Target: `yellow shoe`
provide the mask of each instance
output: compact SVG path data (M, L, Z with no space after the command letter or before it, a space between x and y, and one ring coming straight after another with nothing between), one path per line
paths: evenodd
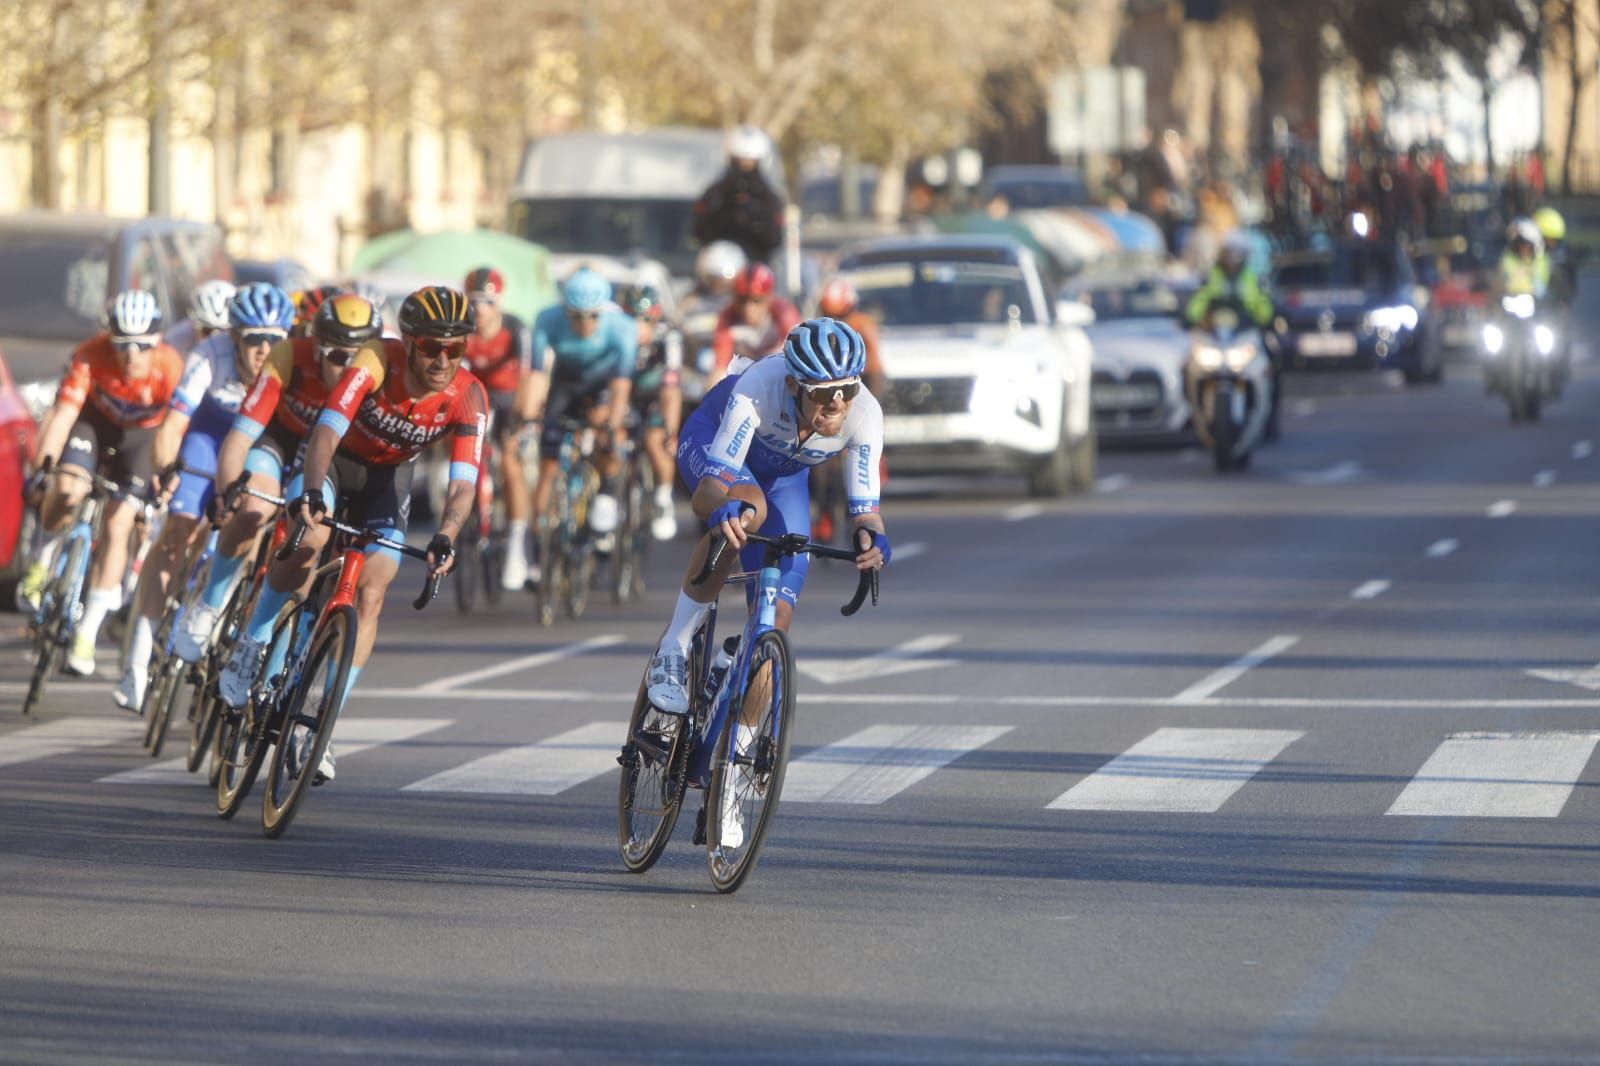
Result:
M44 587L48 578L48 568L42 560L33 564L26 570L17 587L16 600L20 610L30 613L38 608Z
M92 676L95 672L95 642L85 633L80 632L75 637L66 662L67 672L80 676Z

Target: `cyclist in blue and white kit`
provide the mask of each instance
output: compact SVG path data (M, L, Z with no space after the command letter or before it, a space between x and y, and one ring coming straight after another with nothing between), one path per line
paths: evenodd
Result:
M587 267L575 271L563 285L563 303L543 310L534 321L532 345L533 369L530 384L535 410L542 398L544 424L540 439L540 461L532 508L533 527L538 529L558 473L560 447L564 434L563 417L587 421L592 409L604 407L606 431L594 460L605 484L590 506L590 528L602 537L614 531L618 515L614 481L620 471L620 458L614 445L624 437L639 338L635 320L612 302L611 283ZM529 581L540 581L539 561L529 567Z
M136 612L127 670L113 697L117 705L136 711L142 706L155 625L165 604L170 582L185 569L199 524L212 500L219 445L233 425L239 406L255 381L273 345L286 338L294 319L294 307L285 292L268 283L256 283L238 289L228 304L229 330L215 333L200 342L186 360L184 373L154 440L153 452L157 469L165 469L175 460L185 469L179 473L160 538L149 553Z
M741 552L744 569L759 569L763 549L745 545L749 529L770 537L810 531L809 473L812 468L841 452L859 571L889 563L891 548L879 510L879 461L883 445L883 413L877 400L861 385L867 357L861 336L848 325L830 318L804 320L788 334L782 351L754 363L715 386L683 426L677 456L679 473L693 492L691 507L709 529L693 554L674 613L647 673L648 699L669 714L687 712L687 659L690 643L733 566L734 553L726 553L716 572L700 587L689 583L702 565L714 534L720 533ZM787 630L808 569L810 555L784 557L776 613L776 627Z

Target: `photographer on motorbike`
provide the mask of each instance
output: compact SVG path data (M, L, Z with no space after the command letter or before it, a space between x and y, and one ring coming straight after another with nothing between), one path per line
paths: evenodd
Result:
M1530 295L1538 299L1544 299L1548 291L1551 278L1550 262L1545 253L1543 236L1532 218L1520 217L1512 222L1507 233L1507 244L1499 263L1493 295L1497 298L1504 296Z
M693 207L693 237L703 245L725 240L737 245L752 262L769 262L783 239L783 202L761 172L760 164L772 152L772 142L761 129L746 125L730 131L727 139L728 165L723 174L704 191Z
M1227 234L1217 258L1204 283L1191 298L1185 310L1185 324L1189 329L1206 328L1213 305L1224 304L1238 307L1263 334L1263 341L1271 325L1275 311L1273 303L1263 290L1258 275L1247 265L1252 245L1245 230L1236 229ZM1279 415L1281 403L1281 363L1273 346L1265 346L1272 365L1272 405L1268 416L1266 440L1276 440L1280 434Z

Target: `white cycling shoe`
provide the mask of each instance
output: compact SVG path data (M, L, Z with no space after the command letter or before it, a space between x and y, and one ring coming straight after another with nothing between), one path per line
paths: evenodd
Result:
M336 764L333 746L330 741L324 752L312 782L313 788L334 780L336 775Z
M220 613L220 609L201 605L197 605L185 615L183 623L174 639L174 649L183 662L191 664L197 662L204 656Z
M651 527L652 536L657 541L663 542L672 540L675 536L677 531L677 521L673 512L669 509L660 513L652 520Z
M736 849L742 846L745 841L744 812L744 800L749 794L748 772L742 765L733 768L730 780L724 794L719 829L719 845L724 848Z
M266 648L263 643L242 635L234 646L218 683L219 693L230 708L238 710L247 704L265 655Z
M148 676L148 669L138 666L130 666L112 695L113 702L119 707L137 714L142 714L144 697Z
M689 705L687 687L687 657L674 652L664 654L658 653L650 662L647 672L646 685L646 694L650 703L661 711L677 715L687 714Z
M508 551L506 558L501 580L502 588L509 591L521 590L527 584L529 575L529 567L525 555L512 549Z
M78 633L69 650L65 666L67 673L82 677L90 677L96 673L95 642L83 633Z

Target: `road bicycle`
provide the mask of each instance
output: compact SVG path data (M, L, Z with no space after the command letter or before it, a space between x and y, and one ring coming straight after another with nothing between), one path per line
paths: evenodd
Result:
M462 613L472 613L480 599L489 604L499 603L503 595L502 576L507 547L507 533L503 519L496 515L495 494L500 474L498 454L490 441L484 443L484 460L476 485L475 514L463 527L456 546L456 562L452 569L452 579L458 610Z
M326 751L347 692L357 636L356 590L371 546L381 546L426 563L427 553L401 542L323 515L319 521L339 535L337 547L331 539L306 597L292 596L275 617L262 674L244 708L225 710L220 732L221 770L217 782L217 813L229 819L239 810L270 753L271 760L262 800L262 829L267 837L276 838L288 829ZM443 572L430 572L424 590L412 605L420 611L437 595ZM273 557L281 561L297 551L306 527L301 524ZM246 488L245 492L270 501L279 499Z
M723 655L713 658L717 611L715 602L691 642L688 674L689 710L681 716L662 711L649 702L645 681L641 681L619 762L622 767L618 794L619 842L623 864L632 872L644 872L657 862L672 834L688 788L705 790L693 841L706 846L710 879L719 893L735 892L755 867L778 804L794 728L795 686L793 658L786 634L775 627L781 558L798 554L854 562L858 553L812 542L802 533L771 537L750 533L749 542L764 546L761 570L730 575L728 584L755 585L755 609L749 613L742 635L722 645ZM854 596L840 611L847 617L855 614L870 594L874 606L878 602L879 570L862 571ZM715 568L727 542L718 536L694 584L702 584ZM724 839L724 815L735 808L743 839ZM735 717L752 729L744 744L733 725Z
M21 710L23 715L29 715L42 697L49 679L61 665L76 634L83 612L83 598L99 524L107 499L121 491L115 482L71 466L57 466L56 474L89 480L92 489L78 505L69 527L51 562L48 576L30 620L33 642L34 667Z
M139 712L148 720L144 743L153 758L160 756L175 706L178 702L185 678L189 676L188 666L176 652L175 641L186 616L196 608L208 581L220 534L213 528L207 535L202 549L189 568L184 585L170 592L161 618L156 628L152 658L148 666L144 700Z
M646 556L651 538L651 522L654 512L655 475L653 466L631 436L624 442L622 487L619 496L619 516L609 582L613 602L619 605L641 600L646 592L643 576Z
M558 480L553 487L540 534L539 557L542 573L537 595L540 624L552 625L561 609L573 620L584 614L594 580L596 548L589 526L589 508L600 488L601 478L590 457L596 447L594 428L577 420L563 419L564 432L558 452Z

